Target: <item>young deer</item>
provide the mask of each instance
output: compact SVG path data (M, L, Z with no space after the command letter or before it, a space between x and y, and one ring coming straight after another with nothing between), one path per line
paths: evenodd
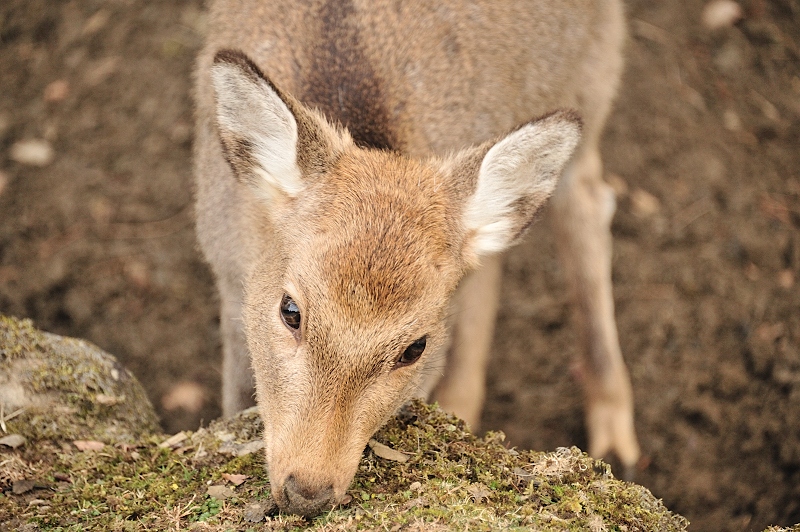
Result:
M266 456L273 493L282 510L311 516L336 503L348 488L368 439L409 397L430 397L477 428L484 395L484 378L496 310L502 252L518 241L552 193L560 250L573 291L581 330L589 449L597 457L613 451L629 467L640 457L634 430L631 386L618 344L611 288L610 220L615 206L612 191L602 182L598 140L618 84L625 31L619 0L439 0L304 0L216 0L211 7L208 41L198 61L195 166L197 181L197 224L200 243L215 273L222 303L223 409L227 416L251 404L254 389L265 427Z

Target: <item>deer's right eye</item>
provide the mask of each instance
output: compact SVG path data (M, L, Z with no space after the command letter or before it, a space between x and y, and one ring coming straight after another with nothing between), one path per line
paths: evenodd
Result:
M299 330L301 323L301 316L299 308L293 299L287 294L284 295L281 301L280 308L281 317L284 324L293 332Z

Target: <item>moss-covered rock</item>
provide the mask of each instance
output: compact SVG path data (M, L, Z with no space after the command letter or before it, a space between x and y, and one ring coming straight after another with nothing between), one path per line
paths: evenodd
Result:
M468 433L464 424L435 407L414 401L377 433L371 448L367 448L344 504L312 521L276 513L261 453L261 419L253 408L230 420L213 422L209 427L169 437L155 432L155 418L137 383L106 354L86 342L60 338L35 331L29 323L0 317L0 386L12 385L0 393L5 415L19 408L19 388L25 393L25 411L5 423L7 430L23 434L28 441L13 448L0 444L0 530L107 531L175 530L221 531L226 530L515 530L668 531L686 530L687 520L668 511L646 488L615 479L608 466L574 448L545 453L507 449L499 432L480 438ZM106 443L100 451L75 445L74 439L93 439ZM408 457L404 462L380 457L394 456L383 444ZM118 399L97 401L100 394ZM16 403L5 403L11 396Z
M0 316L0 408L6 432L19 434L30 440L97 440L111 443L133 441L142 436L159 431L156 415L139 382L111 356L92 344L82 340L66 338L36 330L30 321Z

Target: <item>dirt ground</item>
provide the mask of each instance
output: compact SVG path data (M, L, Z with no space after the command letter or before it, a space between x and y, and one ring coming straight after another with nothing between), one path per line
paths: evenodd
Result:
M701 24L702 0L658 2L628 1L631 33L627 73L604 143L607 178L618 191L618 210L613 224L615 296L622 348L631 370L635 392L637 428L645 455L636 479L693 522L692 530L739 531L800 522L800 83L800 2L796 0L744 0L744 21L713 32ZM220 355L217 302L211 276L197 250L192 223L190 74L194 55L201 42L205 21L200 0L99 1L7 0L0 3L0 312L34 319L39 328L89 339L117 356L145 383L168 431L197 427L219 415ZM512 445L542 449L585 443L580 393L571 368L576 353L575 334L547 217L508 258L484 427L505 430Z

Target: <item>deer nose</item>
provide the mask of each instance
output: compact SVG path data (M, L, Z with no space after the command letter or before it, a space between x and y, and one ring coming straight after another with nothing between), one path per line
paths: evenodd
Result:
M321 483L321 485L316 485L298 480L294 475L290 475L284 483L283 491L285 496L286 507L280 508L288 513L292 513L309 518L317 516L323 511L333 506L334 502L334 490L332 484Z

